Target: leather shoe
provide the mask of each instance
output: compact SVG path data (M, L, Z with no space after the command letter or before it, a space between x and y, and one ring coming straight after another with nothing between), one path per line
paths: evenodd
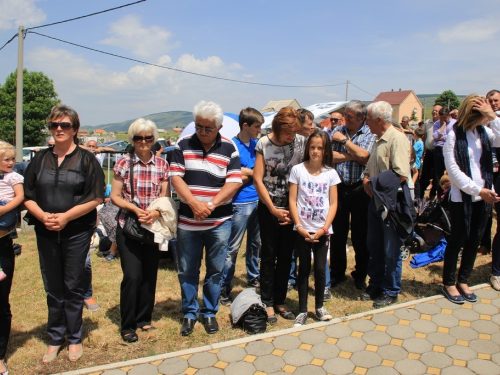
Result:
M360 299L363 301L375 300L382 294L383 290L379 288L371 286L368 286L365 291L360 294Z
M205 329L208 334L213 334L219 331L219 327L217 321L215 317L207 317L202 319L205 321L203 322Z
M457 282L456 287L457 289L460 294L466 301L471 302L476 302L477 300L477 296L473 293L467 293L460 287L458 283Z
M134 331L133 333L123 334L122 335L123 342L124 341L128 343L132 343L138 341L138 337L136 333Z
M196 323L196 319L185 318L184 317L183 322L180 332L182 336L189 336L193 331L194 327Z
M385 307L397 302L398 301L398 297L397 295L393 297L388 295L385 293L383 293L375 300L373 306L376 308L380 308Z

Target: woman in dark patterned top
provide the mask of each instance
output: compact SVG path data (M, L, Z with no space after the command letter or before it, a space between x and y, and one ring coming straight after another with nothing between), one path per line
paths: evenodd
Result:
M50 337L49 347L43 358L44 363L54 360L66 338L69 343L69 360L76 361L83 355L82 338L82 314L86 284L85 271L85 263L96 218L96 208L104 199L104 175L101 167L93 154L79 147L77 135L80 125L79 115L68 106L60 104L53 108L47 119L47 124L55 141L55 146L38 152L27 168L25 175L25 205L29 212L29 220L35 227L40 264L45 290L47 294L48 316L47 331Z

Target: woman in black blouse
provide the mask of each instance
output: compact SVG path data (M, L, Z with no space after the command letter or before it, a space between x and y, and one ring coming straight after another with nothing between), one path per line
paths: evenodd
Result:
M69 343L69 360L76 361L83 355L82 338L82 318L85 284L85 262L96 217L96 208L104 199L104 174L97 160L93 154L79 147L77 135L80 125L78 114L68 106L60 104L53 108L47 119L47 124L55 140L55 146L38 152L27 168L25 176L25 205L29 212L30 223L35 225L41 272L47 297L48 315L47 331L50 337L49 345L42 362L47 363L55 359L66 337Z

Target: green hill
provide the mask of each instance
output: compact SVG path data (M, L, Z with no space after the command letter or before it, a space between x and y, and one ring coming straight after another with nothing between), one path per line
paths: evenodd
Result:
M171 111L167 112L164 112L153 114L148 115L143 118L153 121L156 125L158 129L163 129L170 130L176 127L183 128L189 124L193 120L192 116L192 112L182 111ZM127 131L130 125L135 119L127 120L122 122L105 124L94 126L88 126L85 128L95 128L102 129L108 131Z

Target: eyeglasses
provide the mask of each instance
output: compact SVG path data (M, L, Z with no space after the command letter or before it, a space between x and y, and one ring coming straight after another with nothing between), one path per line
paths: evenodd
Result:
M207 133L211 133L217 129L216 127L209 127L203 126L196 124L195 123L195 127L196 131L202 131L202 130L206 132Z
M66 130L67 130L72 127L72 124L69 122L50 122L50 129L53 130L57 130L58 127L61 127L61 129Z
M148 143L152 143L154 141L154 137L153 135L141 136L135 135L137 136L133 136L132 140L135 142L140 142L144 141Z
M330 121L333 122L337 122L341 119L335 118L330 118Z

